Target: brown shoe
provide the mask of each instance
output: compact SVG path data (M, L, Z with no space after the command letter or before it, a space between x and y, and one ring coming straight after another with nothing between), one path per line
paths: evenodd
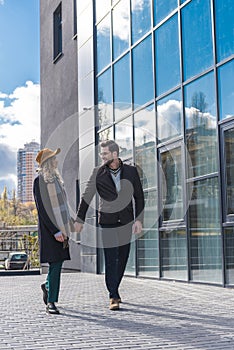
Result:
M109 309L112 310L119 310L119 303L118 299L111 298L110 300L110 304Z

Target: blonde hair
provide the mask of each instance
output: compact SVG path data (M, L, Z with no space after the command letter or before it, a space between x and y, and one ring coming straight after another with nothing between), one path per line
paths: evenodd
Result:
M55 181L56 178L60 183L62 185L64 184L63 180L61 176L57 167L53 165L52 161L54 158L53 156L42 163L38 170L37 170L40 175L42 175L43 178L46 183L51 183Z

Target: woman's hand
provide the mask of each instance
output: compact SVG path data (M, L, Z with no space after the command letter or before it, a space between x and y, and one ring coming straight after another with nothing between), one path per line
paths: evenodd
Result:
M55 234L54 235L55 239L60 242L64 242L64 236L63 235L60 231Z

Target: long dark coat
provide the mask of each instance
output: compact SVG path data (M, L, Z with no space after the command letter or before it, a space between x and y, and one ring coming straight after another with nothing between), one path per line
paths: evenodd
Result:
M35 178L33 186L33 192L36 205L38 213L38 230L40 249L40 259L41 263L60 262L66 260L70 260L69 248L63 248L63 243L59 242L55 239L54 234L60 231L56 225L56 221L54 217L53 212L51 205L47 188L47 184L44 182L43 178L40 174L39 176Z
M144 210L144 195L140 179L137 170L135 166L128 165L121 162L121 173L120 177L121 181L121 189L119 193L117 193L116 187L106 164L105 164L100 167L95 168L87 184L84 192L81 201L77 214L77 222L84 222L89 204L97 191L99 195L99 224L103 225L109 224L114 225L119 223L126 224L134 222L134 218L143 222ZM134 198L134 208L133 205L132 198Z

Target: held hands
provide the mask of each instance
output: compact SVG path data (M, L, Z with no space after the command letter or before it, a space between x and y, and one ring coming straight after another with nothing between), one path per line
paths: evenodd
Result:
M75 223L74 221L74 227L76 232L79 233L81 232L83 228L83 224L76 221Z
M142 230L142 223L138 220L136 220L132 227L132 233L135 234L140 234Z

